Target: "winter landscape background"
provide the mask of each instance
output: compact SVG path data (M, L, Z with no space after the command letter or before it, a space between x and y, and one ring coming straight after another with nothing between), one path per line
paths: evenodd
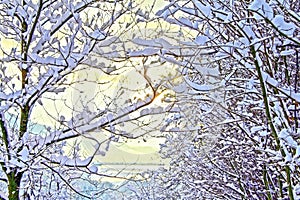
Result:
M300 199L299 167L300 163L299 94L300 0L172 0L168 1L94 0L77 1L59 0L1 0L0 5L0 145L0 199L226 199Z

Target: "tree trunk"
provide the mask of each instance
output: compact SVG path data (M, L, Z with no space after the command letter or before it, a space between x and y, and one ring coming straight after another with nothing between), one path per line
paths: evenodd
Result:
M19 200L19 192L21 181L21 180L23 173L17 173L17 169L16 169L11 172L7 174L8 182L8 187L9 197L8 195L9 200Z

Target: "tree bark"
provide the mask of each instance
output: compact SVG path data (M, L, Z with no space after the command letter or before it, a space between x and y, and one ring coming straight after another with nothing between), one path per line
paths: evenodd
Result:
M14 169L14 170L10 172L7 174L8 182L8 193L9 191L8 198L10 200L19 200L19 191L22 177L23 173L17 172L18 169Z

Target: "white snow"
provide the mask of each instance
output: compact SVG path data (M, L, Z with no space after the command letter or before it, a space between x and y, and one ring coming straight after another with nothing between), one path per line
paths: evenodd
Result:
M2 191L0 191L0 197L4 199L4 200L8 200L8 198L7 194Z
M298 145L296 151L296 152L294 156L294 158L298 158L299 157L300 159L300 145Z
M98 167L95 165L93 165L89 167L89 170L94 173L97 173L98 171Z
M266 72L262 72L262 74L263 80L269 84L270 84L275 87L277 87L279 83L267 73Z
M280 54L282 56L286 56L295 54L297 52L293 49L288 49L290 50L281 51Z
M202 13L205 17L210 17L211 15L211 7L207 5L205 5L201 3L200 2L200 1L193 0L193 2L196 6Z
M29 160L29 152L27 148L28 147L24 147L19 153L21 156L21 160L25 162Z
M178 20L182 25L190 27L193 27L193 24L189 19L182 17L181 16Z
M109 122L113 120L114 118L113 114L111 113L109 113L106 118L107 118L107 119Z
M172 90L176 92L177 93L185 93L183 92L187 91L187 85L184 83L177 85L172 88Z
M146 49L136 51L132 51L128 53L128 56L132 57L143 56L149 56L156 55L158 54L160 50L155 48L144 48Z
M249 5L248 9L253 11L258 12L254 14L254 18L256 18L258 20L263 19L263 17L264 17L270 20L272 19L274 14L273 15L273 10L268 3L267 4L265 0L255 0Z
M208 40L209 42L209 38L206 36L197 36L195 39L195 43L199 45L204 45Z
M148 115L150 112L148 108L144 108L146 109L143 109L140 111L140 115L143 116Z
M265 128L262 126L255 126L250 129L251 133L254 133L263 129Z
M169 50L169 49L174 47L171 43L166 40L162 38L156 39L147 39L135 38L131 41L134 43L138 45L146 46L149 47L164 48Z
M93 32L89 34L92 38L94 38L98 40L100 40L104 38L105 38L106 34L99 30L94 30Z
M285 34L289 36L293 36L293 34L296 28L295 24L291 22L286 22L284 18L284 16L280 15L276 15L272 21L272 22L278 29L280 31L284 34Z
M266 131L262 131L258 133L260 134L259 135L263 137L264 137L270 134L271 133L269 133Z
M282 129L284 130L281 130L278 136L279 138L284 140L288 145L294 148L297 148L298 144L297 143L290 135L289 131L286 129Z
M9 99L8 98L8 97L4 92L0 92L0 99L5 100Z
M201 85L194 82L186 78L185 79L186 83L190 86L197 91L207 91L214 90L218 88L219 88L219 87L211 85L203 84Z
M157 10L156 16L163 17L165 19L167 19L170 15L180 9L178 8L172 9L171 7L176 4L175 3L174 1L173 3L171 3L166 6L162 9L158 11Z

